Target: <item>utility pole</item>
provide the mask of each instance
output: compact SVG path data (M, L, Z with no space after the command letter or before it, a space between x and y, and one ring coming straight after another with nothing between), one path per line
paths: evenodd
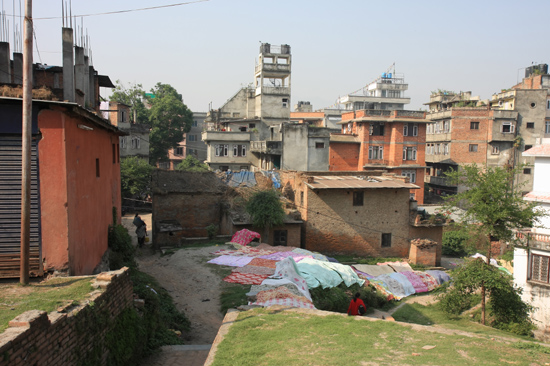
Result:
M22 139L22 184L21 207L21 237L20 260L20 283L26 285L29 283L30 231L31 167L31 160L32 148L31 144L32 122L32 53L33 49L32 36L33 29L32 20L32 0L25 0L24 34L23 57L23 84Z

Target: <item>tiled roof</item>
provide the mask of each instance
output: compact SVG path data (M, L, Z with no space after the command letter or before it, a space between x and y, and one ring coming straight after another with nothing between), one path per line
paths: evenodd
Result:
M524 198L525 200L530 201L543 202L550 203L550 192L538 192L532 191L525 195Z
M541 144L543 145L538 145L527 150L523 152L522 156L543 156L550 157L550 144Z

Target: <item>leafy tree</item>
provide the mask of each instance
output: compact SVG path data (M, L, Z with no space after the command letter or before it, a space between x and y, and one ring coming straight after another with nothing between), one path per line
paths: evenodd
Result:
M168 150L177 147L179 142L183 141L183 134L189 131L192 125L193 114L182 101L182 98L173 87L168 84L157 83L155 87L151 89L151 96L146 95L147 101L151 107L149 111L149 122L151 125L151 131L149 136L150 148L150 162L154 164L159 161L166 161L168 158Z
M268 229L283 224L285 213L277 192L269 190L264 191L260 191L254 194L248 201L246 205L246 210L251 216L253 227L265 228L265 237L267 237Z
M514 287L512 277L478 258L479 259L468 260L463 266L459 267L451 272L452 286L440 296L440 306L447 313L457 315L470 308L476 301L477 293L481 287L485 287L490 297L491 314L493 318L492 325L497 328L511 331L523 335L529 335L534 328L529 318L529 314L534 308L521 300L521 289Z
M122 197L129 198L137 196L143 196L147 194L149 190L149 186L152 172L154 168L145 160L135 156L132 156L121 159L121 185Z
M460 209L464 210L461 214L460 220L463 225L470 226L470 230L479 233L485 238L484 244L488 265L491 257L491 240L515 243L514 230L531 227L543 213L536 209L534 202L528 203L522 200L521 185L514 186L514 176L524 167L520 166L515 169L510 169L499 167L488 167L482 171L476 164L461 166L458 171L446 172L447 177L453 184L466 186L466 190L456 195L447 197L445 203L446 209L453 211ZM481 284L482 306L482 323L485 324L485 295L486 287L482 280Z
M145 93L141 84L129 84L126 86L119 80L117 79L115 88L110 98L111 101L115 101L131 106L131 111L130 120L135 123L146 124L149 122L149 112L144 103L145 97Z
M209 169L208 165L200 161L191 155L189 155L177 165L175 169L178 170L196 172L204 172L209 171Z
M455 231L450 231L443 233L442 246L442 252L444 255L455 256L463 256L467 252L466 245L469 238L468 233L461 230L457 230Z

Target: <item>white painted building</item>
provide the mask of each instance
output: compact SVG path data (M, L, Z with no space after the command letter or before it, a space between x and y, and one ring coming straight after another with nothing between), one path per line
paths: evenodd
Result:
M550 332L550 202L550 157L550 139L543 139L543 143L525 151L522 156L535 157L534 170L533 190L523 197L527 201L536 202L538 207L547 212L540 221L541 225L521 234L526 241L527 246L523 248L516 248L514 252L514 283L523 289L522 299L535 307L532 318L540 329Z

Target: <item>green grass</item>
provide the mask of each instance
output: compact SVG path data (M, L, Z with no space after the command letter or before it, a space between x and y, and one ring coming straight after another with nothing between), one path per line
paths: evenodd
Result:
M40 310L48 312L55 310L60 306L70 304L76 305L86 298L89 293L93 291L91 284L91 278L82 278L60 277L37 283L33 283L27 286L22 286L18 284L4 284L0 285L0 332L3 332L8 326L9 321L28 310Z
M510 346L510 343L488 337L479 337L419 331L398 323L383 321L372 321L337 315L321 316L277 310L255 309L250 311L240 313L217 349L213 365L234 365L237 359L239 365L395 365L470 365L474 364L495 365L510 363L517 365L543 365L550 362L550 355L546 353L545 349L532 342L533 346ZM423 349L422 346L436 346L431 349Z

